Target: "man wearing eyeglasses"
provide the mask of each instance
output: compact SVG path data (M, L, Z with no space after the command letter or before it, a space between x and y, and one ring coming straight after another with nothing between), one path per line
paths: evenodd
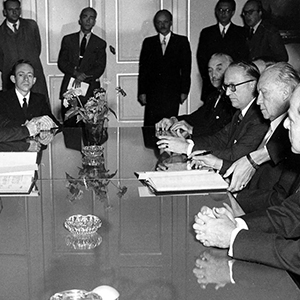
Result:
M230 55L234 61L239 60L248 59L248 48L246 42L246 33L243 27L235 25L231 20L235 12L236 4L234 0L219 0L215 7L215 15L217 20L217 24L204 28L200 34L197 52L197 63L202 79L202 91L201 98L204 103L206 98L213 89L209 79L208 70L208 63L211 56L215 53L222 53Z
M249 34L248 35L247 42L249 47L250 55L250 59L252 60L259 57L271 57L277 62L284 61L288 62L288 55L286 49L279 33L278 29L263 19L263 8L262 4L260 0L248 0L244 6L242 14L246 28Z
M292 66L284 62L280 62L266 68L260 78L258 84L258 90L259 94L257 102L260 107L265 119L269 119L271 121L269 129L261 143L257 149L233 163L224 175L226 177L231 176L231 182L229 187L229 191L234 192L241 190L249 183L246 190L240 192L236 200L241 204L244 211L253 210L248 190L265 189L271 189L278 180L283 171L285 159L289 153L290 145L288 134L283 125L290 103L290 99L295 88L300 82L299 76Z
M158 147L161 149L177 153L183 153L188 155L193 158L192 165L199 167L210 167L220 171L222 174L236 160L257 148L268 128L268 122L264 119L256 102L256 86L259 76L259 71L255 65L243 62L237 62L230 65L226 71L225 74L223 87L230 99L231 103L237 110L230 123L214 135L194 137L190 140L185 140L183 136L179 133L179 137L159 136ZM214 154L201 155L207 151L211 151Z

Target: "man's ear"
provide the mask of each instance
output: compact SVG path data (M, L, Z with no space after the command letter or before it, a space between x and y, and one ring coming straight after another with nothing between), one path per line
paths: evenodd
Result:
M33 80L33 85L34 85L36 81L36 77L34 77Z
M10 80L14 83L16 83L15 75L11 75L10 78Z
M6 17L7 15L6 10L4 8L3 10L2 13L3 11L3 16Z

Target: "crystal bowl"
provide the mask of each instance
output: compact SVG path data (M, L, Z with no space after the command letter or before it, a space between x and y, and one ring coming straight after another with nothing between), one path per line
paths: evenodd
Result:
M65 228L74 234L90 234L94 233L101 227L102 223L102 221L97 216L91 215L83 215L77 214L79 215L74 215L69 217L64 223Z
M88 157L93 158L98 157L103 155L103 146L97 145L92 145L90 146L84 146L82 149L82 151L83 155Z

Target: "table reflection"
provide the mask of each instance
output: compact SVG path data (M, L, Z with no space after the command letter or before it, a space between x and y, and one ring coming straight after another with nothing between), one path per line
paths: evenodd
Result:
M150 299L192 300L197 299L299 299L299 292L297 287L285 271L275 269L255 264L237 261L232 262L231 277L226 251L216 252L204 247L196 241L191 226L194 216L202 205L221 207L225 198L215 194L166 196L143 198L139 196L138 189L142 184L135 177L134 172L154 170L157 160L156 151L144 143L144 131L140 128L125 128L108 128L108 139L103 145L103 163L99 166L89 166L83 162L81 138L77 128L58 133L53 140L43 152L40 167L38 184L40 192L40 197L3 197L3 210L0 216L0 234L3 241L0 246L1 296L5 299L27 299L33 300L46 299L58 292L75 289L91 291L98 286L107 285L116 289L120 294L121 300ZM67 218L77 214L87 215L91 214L101 218L102 224L96 235L74 238L64 227L64 223ZM71 190L65 186L69 184L66 173L72 178L74 188L82 191L80 197L70 201ZM126 193L119 194L123 187L126 187ZM99 195L106 199L99 202ZM81 181L83 185L75 181Z

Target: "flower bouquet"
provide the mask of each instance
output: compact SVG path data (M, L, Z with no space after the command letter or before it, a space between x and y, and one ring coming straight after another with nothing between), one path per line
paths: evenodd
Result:
M108 106L106 94L106 90L103 88L95 89L93 93L94 95L88 99L84 105L80 99L81 93L80 88L73 88L65 92L63 96L64 97L63 104L66 108L69 108L65 115L66 119L69 119L76 116L76 121L77 123L81 121L84 123L84 138L85 144L90 145L100 145L104 143L108 138L107 133L107 128L106 123L108 120L108 116L110 112L117 118L116 113L110 108Z

